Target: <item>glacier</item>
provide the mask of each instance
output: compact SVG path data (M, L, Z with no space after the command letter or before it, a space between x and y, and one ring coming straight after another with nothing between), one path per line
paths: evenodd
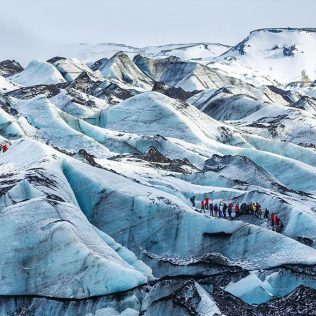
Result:
M24 68L15 60L0 61L0 142L9 148L0 152L0 250L0 315L79 315L90 316L113 315L227 315L285 315L289 311L294 315L313 315L316 307L316 137L315 64L312 59L316 42L314 29L290 29L256 29L243 41L235 46L207 43L174 44L139 48L120 44L70 44L65 56L52 56L46 61L33 60ZM259 203L262 213L248 211L241 214L234 208L227 218L213 216L209 208L201 210L201 203L207 198L216 205ZM282 221L282 229L276 229L271 223L272 212ZM267 210L267 219L262 215Z

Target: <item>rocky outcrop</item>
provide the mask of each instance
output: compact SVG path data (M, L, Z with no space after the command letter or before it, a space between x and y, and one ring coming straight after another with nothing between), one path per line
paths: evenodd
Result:
M20 63L14 60L5 60L0 62L0 75L4 77L9 77L18 73L22 72L24 69L20 64Z

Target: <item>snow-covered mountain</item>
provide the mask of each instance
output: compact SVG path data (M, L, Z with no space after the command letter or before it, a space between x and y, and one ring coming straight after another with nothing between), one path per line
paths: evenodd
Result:
M315 65L311 56L316 43L315 32L309 29L267 29L252 32L243 42L231 48L223 45L202 43L139 48L116 44L72 45L73 54L64 56L53 56L47 61L33 61L24 69L18 62L9 60L0 63L0 143L9 147L0 153L0 273L0 315L206 315L241 316L248 315L314 315L316 303L316 118ZM215 205L260 203L262 212L248 211L237 216L234 208L228 218L211 216L210 211L201 212L200 204L207 196ZM272 212L281 220L283 227L272 229L271 216ZM266 218L262 215L266 209L270 211ZM194 195L196 205L189 201Z
M67 44L62 50L67 57L76 57L86 63L90 63L102 58L110 58L118 52L122 51L132 58L138 54L146 55L148 57L155 57L160 58L174 56L187 60L196 60L207 63L213 59L213 57L221 55L228 50L230 46L217 43L201 43L179 44L173 44L157 46L149 46L140 48L122 44L108 43L91 44L85 43L81 43L79 44Z
M220 60L226 63L233 64L233 68L240 65L249 67L260 72L262 75L269 76L283 84L296 81L301 81L304 74L312 80L316 80L316 62L314 57L316 49L316 29L294 29L289 28L285 29L263 29L254 31L244 40L219 57Z

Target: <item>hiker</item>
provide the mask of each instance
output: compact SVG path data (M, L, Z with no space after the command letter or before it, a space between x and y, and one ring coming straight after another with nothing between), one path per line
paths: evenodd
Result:
M262 217L262 209L260 205L259 206L258 213L260 220Z
M228 206L228 216L231 220L232 218L232 208L229 208Z
M206 195L205 200L205 210L208 210L209 204L209 199Z
M226 219L226 215L227 205L225 202L223 205L223 214L225 219Z
M217 203L215 203L214 207L214 211L215 217L219 217L218 216L219 209Z
M268 217L269 213L268 209L265 209L264 215L264 219L267 219L268 221Z
M239 204L238 202L235 206L235 217L238 218L239 214Z
M276 232L279 232L279 219L275 214L274 219L274 227Z
M210 212L210 216L212 216L213 218L214 214L214 206L212 202L209 206Z
M256 214L256 204L254 203L250 203L252 212L252 214Z
M242 203L240 209L240 214L245 214L245 213L246 209L245 211L246 206L245 208L245 203Z
M279 232L281 233L283 231L284 225L282 221L280 219Z
M193 196L190 198L190 202L191 201L193 207L195 207L195 198L197 197Z
M255 207L255 211L256 215L260 217L259 214L260 208L260 204L257 202L256 201Z
M5 144L3 144L2 147L3 153L7 151L8 150L8 146Z
M232 218L231 214L232 215L233 204L231 201L228 206L228 214L230 219Z
M272 211L271 218L271 225L273 230L274 230L275 216L275 215Z
M251 214L252 212L252 203L248 203L250 204L246 204L246 214Z
M249 204L246 204L245 202L245 214L249 214L250 212L250 208Z
M201 210L204 211L205 205L205 203L203 199L201 202Z
M226 218L226 208L225 211L225 216L224 213L224 208L225 207L221 206L219 207L219 211L221 218Z

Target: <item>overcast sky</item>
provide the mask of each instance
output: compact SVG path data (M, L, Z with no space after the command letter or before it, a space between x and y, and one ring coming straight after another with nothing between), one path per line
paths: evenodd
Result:
M267 27L316 27L315 23L316 1L312 0L13 0L0 0L0 59L11 58L27 60L33 57L37 58L51 56L50 52L55 48L54 55L61 44L67 43L86 42L90 43L109 42L122 43L137 46L143 46L161 44L205 41L210 42L220 42L224 44L236 44L248 35L251 30Z

